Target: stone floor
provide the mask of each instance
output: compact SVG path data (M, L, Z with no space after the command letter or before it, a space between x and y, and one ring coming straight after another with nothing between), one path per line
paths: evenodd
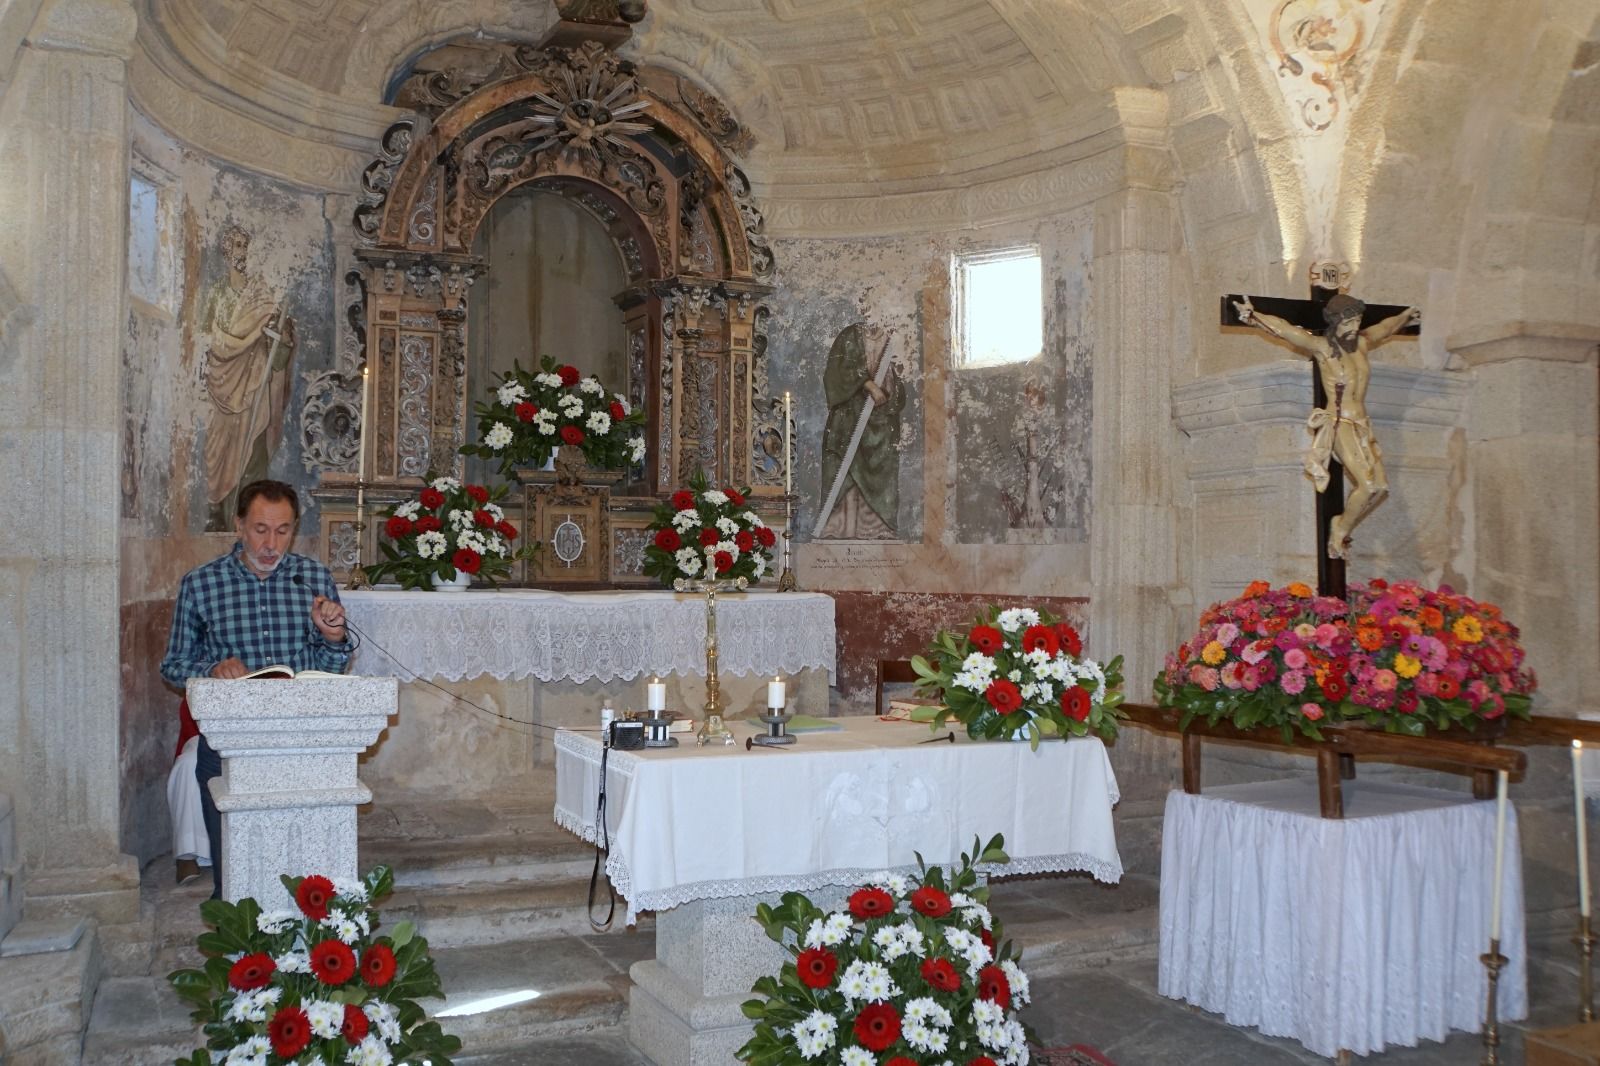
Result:
M584 910L591 849L549 824L549 797L535 792L470 801L409 797L361 818L363 863L390 862L397 869L397 890L381 911L386 925L408 917L430 941L449 999L436 1010L512 991L534 990L538 997L512 1007L448 1021L447 1028L464 1039L463 1066L580 1063L584 1066L632 1066L645 1062L626 1044L627 967L654 952L654 929L648 916L634 929L592 932ZM1156 885L1150 877L1129 875L1120 886L1103 886L1085 877L1031 877L996 883L991 903L1011 938L1023 947L1036 998L1024 1016L1047 1046L1084 1043L1101 1049L1119 1066L1285 1066L1326 1061L1290 1041L1267 1038L1156 994ZM198 905L209 885L173 886L171 860L159 859L145 870L145 911L152 938L151 958L142 971L106 977L96 995L82 1061L87 1066L152 1066L199 1046L185 1012L163 978L174 967L197 965ZM1530 992L1536 1028L1572 1022L1577 979L1565 933L1541 933L1535 921L1530 942ZM1481 1048L1477 1035L1462 1033L1441 1044L1389 1051L1365 1061L1401 1066L1477 1063ZM1521 1066L1522 1026L1508 1026L1501 1061Z

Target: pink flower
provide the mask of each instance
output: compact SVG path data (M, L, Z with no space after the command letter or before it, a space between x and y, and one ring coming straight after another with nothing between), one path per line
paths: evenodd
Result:
M1299 648L1293 648L1286 652L1284 656L1284 660L1285 666L1292 670L1301 670L1307 665L1307 658L1304 651Z
M1391 670L1387 669L1376 670L1371 681L1372 685L1378 692L1393 692L1398 682L1397 675Z
M1318 704L1311 702L1307 702L1301 705L1302 716L1311 721L1316 721L1321 719L1324 713L1322 709Z
M1465 690L1469 701L1475 708L1490 698L1492 694L1486 682L1480 679L1472 681Z
M1275 639L1276 646L1281 650L1286 651L1291 649L1300 647L1302 642L1292 630L1285 629L1278 634Z
M1244 690L1254 692L1260 687L1260 675L1258 669L1253 666L1245 666L1241 673L1241 679Z
M1219 674L1215 668L1207 667L1201 667L1197 683L1208 692L1215 691L1219 682Z
M1427 669L1434 671L1440 670L1445 664L1448 658L1446 649L1443 643L1434 637L1425 637L1422 658Z
M1315 639L1317 646L1325 650L1332 650L1335 643L1339 639L1340 631L1336 626L1328 623L1323 623L1315 627Z
M1373 693L1370 706L1377 710L1387 710L1394 706L1396 694L1392 691L1380 691Z
M1352 664L1352 673L1358 681L1370 685L1377 674L1377 669L1370 660L1366 659L1358 665Z
M1245 663L1253 666L1260 663L1262 659L1266 657L1271 647L1270 642L1257 640L1247 645L1240 656Z
M1190 682L1198 685L1202 683L1201 679L1204 671L1208 668L1198 663L1189 667L1188 676Z
M1231 660L1223 667L1220 675L1223 684L1229 689L1238 690L1242 685L1242 676L1243 664L1237 660Z
M1279 682L1280 686L1285 693L1292 696L1303 692L1306 684L1306 676L1298 671L1289 671L1282 676Z
M1309 623L1300 623L1294 627L1294 634L1303 642L1311 642L1315 640L1316 636L1316 627Z
M1464 682L1470 670L1469 664L1463 659L1457 658L1447 662L1443 668L1443 672L1450 675L1458 682Z
M1237 626L1231 623L1224 623L1217 628L1215 639L1225 646L1231 644L1239 635L1239 630Z
M1424 671L1415 678L1413 683L1417 693L1422 696L1433 696L1437 694L1438 688L1438 674L1430 671Z
M1500 695L1491 692L1480 711L1484 719L1495 719L1503 715L1505 711L1504 701Z

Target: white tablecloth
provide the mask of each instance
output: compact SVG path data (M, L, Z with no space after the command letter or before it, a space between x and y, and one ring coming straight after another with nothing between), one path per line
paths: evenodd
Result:
M1481 1030L1487 983L1479 955L1488 950L1496 805L1453 792L1371 781L1344 782L1344 820L1320 819L1315 781L1295 780L1208 789L1201 797L1173 791L1166 807L1161 873L1159 991L1273 1036L1293 1037L1317 1054L1331 1056L1345 1048L1363 1056L1393 1044L1415 1046L1420 1039L1443 1040L1450 1029ZM1508 812L1501 951L1510 961L1501 975L1499 1013L1503 1022L1527 1016L1526 965L1520 850L1514 811Z
M690 736L676 749L610 752L608 774L609 876L627 903L630 924L641 910L662 910L693 900L852 885L883 869L914 869L916 852L930 864L955 862L979 838L1002 833L1012 862L1005 873L1084 871L1112 883L1123 874L1111 819L1118 788L1104 745L1096 737L1043 743L1036 752L1017 742L917 743L932 736L926 726L869 718L841 718L842 731L806 733L789 749L745 751L742 740L756 731L743 721L731 723L739 745L698 747ZM597 733L562 731L556 739L556 823L593 842L601 750Z
M408 669L453 681L488 675L502 680L535 677L543 681L631 680L641 675L704 675L705 597L664 591L567 593L527 590L457 592L349 591L340 595L351 620L367 640L354 659L355 674L409 677ZM817 593L752 592L717 596L719 670L742 676L752 673L793 674L805 669L826 669L831 684L836 678L834 605L831 597Z

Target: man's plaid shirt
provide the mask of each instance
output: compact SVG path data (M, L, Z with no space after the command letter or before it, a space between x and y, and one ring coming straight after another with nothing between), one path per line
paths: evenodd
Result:
M298 671L308 669L342 672L353 649L346 643L337 645L329 643L311 621L311 605L316 594L338 601L337 589L328 570L317 561L291 553L265 580L254 576L243 561L239 543L231 553L190 571L181 581L166 653L160 668L163 678L181 689L189 678L208 676L215 664L233 656L239 658L249 672L280 663Z

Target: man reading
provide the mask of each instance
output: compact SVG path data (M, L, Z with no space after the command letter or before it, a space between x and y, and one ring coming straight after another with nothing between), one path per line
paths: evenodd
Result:
M353 650L347 639L344 613L331 574L320 562L291 552L299 516L299 501L293 488L281 481L257 480L242 488L237 499L235 525L238 538L228 554L192 570L181 580L166 655L159 667L165 680L180 688L195 676L235 679L270 665L283 664L297 671L308 669L342 673ZM221 759L201 735L198 745L195 772L212 859L213 898L221 898L221 819L209 790L209 781L221 773Z

